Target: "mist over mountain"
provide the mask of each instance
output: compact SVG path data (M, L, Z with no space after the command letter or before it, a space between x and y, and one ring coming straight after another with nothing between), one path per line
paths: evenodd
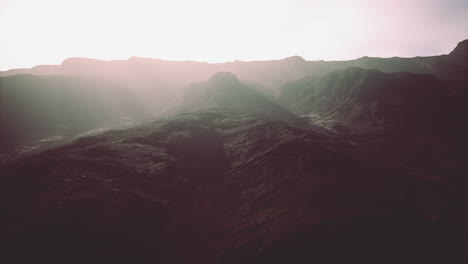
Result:
M411 58L364 58L348 61L307 61L297 56L274 61L233 62L225 63L178 62L134 57L119 61L104 61L81 58L66 59L62 64L1 72L0 82L0 243L5 253L0 256L7 263L337 263L467 263L468 179L468 43L465 39L448 55Z
M298 56L289 57L282 60L266 61L254 61L248 62L238 61L223 63L210 63L187 61L168 61L155 59L132 57L127 60L104 61L84 58L73 58L67 59L60 65L46 65L34 67L30 69L19 69L0 72L0 76L4 76L27 73L37 75L71 75L104 79L134 89L136 93L153 115L158 115L176 106L178 91L194 82L200 82L208 79L217 72L232 72L242 80L267 87L275 92L282 84L307 76L318 76L337 70L352 67L359 67L365 69L377 69L386 73L401 72L424 73L433 74L441 78L463 78L468 70L468 62L466 56L467 40L459 43L454 51L447 55L427 57L405 58L379 58L365 57L348 61L307 61Z
M138 122L149 117L149 113L135 95L127 88L119 86L107 81L96 80L70 76L48 76L16 75L0 78L0 127L0 153L3 151L36 143L40 140L69 137L74 136L86 131L92 130L104 125L124 119L128 122Z
M212 76L207 82L197 83L187 87L182 99L181 105L181 109L177 110L179 112L193 112L213 108L220 108L242 113L257 114L290 122L300 123L301 121L298 117L274 102L268 99L264 96L258 93L239 80L234 74L226 72L221 72Z

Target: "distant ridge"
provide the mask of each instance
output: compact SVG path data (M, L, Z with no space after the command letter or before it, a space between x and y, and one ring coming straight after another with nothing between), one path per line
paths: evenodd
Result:
M12 69L4 71L0 71L0 76L12 75L22 73L28 73L38 75L61 74L65 72L61 67L79 63L97 63L108 64L117 63L140 62L144 61L149 62L187 63L223 66L222 65L266 63L294 62L295 63L307 63L309 67L315 64L333 64L337 67L342 64L346 67L357 66L362 66L366 60L371 60L375 59L391 61L396 59L413 60L424 60L430 58L448 56L446 55L438 55L409 58L393 57L389 58L371 57L365 56L354 60L334 61L325 61L321 60L313 61L308 61L300 56L293 56L278 60L258 61L240 61L238 60L230 62L214 63L187 60L181 61L174 61L155 58L149 58L133 56L125 60L102 60L89 58L73 57L65 59L60 65L40 65L30 68L26 68ZM466 56L468 53L468 38L458 43L454 50L447 55L452 56ZM222 71L220 68L216 72ZM312 70L313 74L313 68L308 70ZM385 71L385 70L378 68L379 69Z
M29 73L35 75L67 75L89 77L112 81L116 83L133 89L153 115L158 116L175 107L178 101L178 95L181 89L194 83L206 80L218 72L231 72L245 82L259 87L268 94L272 96L276 95L281 86L288 82L294 81L307 76L319 76L338 70L354 67L366 69L377 69L386 73L406 72L424 74L432 74L440 78L457 80L464 79L468 76L468 60L467 53L468 39L459 43L455 49L448 55L410 58L383 58L363 57L358 59L346 61L307 61L299 56L288 57L281 60L261 61L238 61L222 63L210 63L190 61L169 61L158 59L132 57L126 60L119 60L107 61L83 58L71 58L66 60L60 65L39 66L29 69L17 69L0 72L1 76Z

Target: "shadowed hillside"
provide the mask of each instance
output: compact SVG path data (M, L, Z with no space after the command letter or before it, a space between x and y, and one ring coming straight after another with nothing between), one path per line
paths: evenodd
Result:
M0 152L17 147L36 143L42 139L53 137L69 137L98 127L113 122L123 122L122 118L136 122L148 117L148 113L137 98L127 88L104 81L85 79L80 77L62 76L46 76L17 75L0 78L0 139Z
M151 122L126 130L112 131L96 136L82 138L74 142L24 159L1 169L1 206L6 214L0 221L3 230L2 241L7 254L1 255L27 263L31 261L53 263L137 262L142 263L166 262L179 263L282 263L290 261L303 263L438 263L449 258L454 264L467 257L465 248L468 244L464 234L468 231L463 223L468 217L465 207L467 183L464 176L465 158L453 156L444 161L452 164L450 169L441 164L419 166L399 165L406 160L397 157L385 160L365 152L336 138L293 127L281 121L218 110L208 110ZM441 166L437 170L430 166Z
M392 126L396 125L409 127L422 123L426 123L430 120L437 122L442 112L447 110L448 96L448 90L453 84L441 81L432 75L428 75L404 73L384 73L377 70L367 70L359 68L349 68L318 77L307 77L286 84L282 87L279 99L286 104L291 106L298 114L309 117L311 121L328 128L339 127L345 127L351 130L383 126Z

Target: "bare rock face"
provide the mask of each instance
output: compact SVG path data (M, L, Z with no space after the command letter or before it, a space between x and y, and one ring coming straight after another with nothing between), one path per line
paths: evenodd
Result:
M280 98L285 104L289 104L298 114L309 117L312 121L323 125L328 128L339 125L354 129L384 126L416 124L435 118L440 114L441 106L446 104L445 84L431 75L427 75L404 73L384 73L377 70L367 70L359 68L351 68L338 71L319 77L308 77L287 84L283 87Z

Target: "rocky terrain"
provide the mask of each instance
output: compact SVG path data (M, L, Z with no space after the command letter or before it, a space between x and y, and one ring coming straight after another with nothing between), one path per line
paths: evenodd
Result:
M1 170L2 221L5 255L18 262L76 263L117 262L153 263L159 261L175 263L279 263L287 262L352 263L438 263L449 258L451 263L462 263L466 256L465 223L468 213L464 208L466 200L466 156L458 156L455 149L433 149L432 153L414 153L438 158L440 164L418 164L401 157L368 152L336 137L296 127L282 121L219 110L207 110L149 122L131 129L107 132L97 136L81 138L72 143L25 158Z
M294 110L297 114L307 117L317 124L321 124L325 127L331 129L338 128L361 129L395 125L407 127L419 123L423 124L429 122L424 118L437 119L446 110L448 99L448 90L454 87L453 83L441 81L432 75L405 73L384 73L377 70L367 70L360 68L349 68L345 70L339 70L326 75L317 77L313 76L304 78L285 84L281 91L279 99Z

